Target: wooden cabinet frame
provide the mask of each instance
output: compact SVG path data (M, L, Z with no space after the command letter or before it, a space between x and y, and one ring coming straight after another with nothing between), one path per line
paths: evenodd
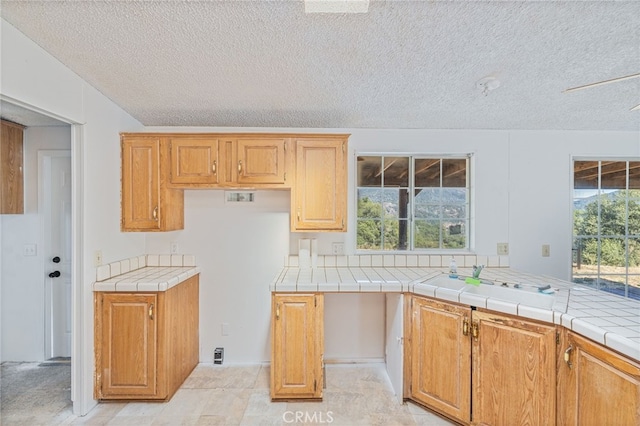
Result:
M323 306L324 298L323 294L280 294L274 293L272 297L272 313L271 324L272 346L270 389L271 400L321 399L323 394L323 378L324 330L323 319L324 311Z
M199 274L163 292L126 293L122 292L94 292L95 359L96 363L94 393L94 398L100 400L169 400L199 362Z
M18 124L2 120L1 122L0 169L0 214L24 214L24 204L23 147L24 127Z
M560 335L557 363L558 367L557 382L558 389L557 402L557 425L601 425L634 426L640 424L640 363L636 362L575 333L565 329Z

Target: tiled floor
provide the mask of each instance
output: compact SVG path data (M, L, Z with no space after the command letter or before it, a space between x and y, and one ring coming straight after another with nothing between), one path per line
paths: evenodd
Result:
M198 366L170 401L166 403L101 403L85 417L72 416L69 401L69 390L52 380L53 389L49 392L43 392L39 385L30 382L34 389L22 393L14 388L11 392L17 395L4 395L10 388L4 385L5 378L29 369L38 372L36 364L21 364L9 365L2 365L2 410L0 415L1 425L137 425L285 425L308 424L357 425L422 425L445 426L451 423L412 404L399 404L395 398L383 364L343 365L327 365L327 388L322 402L271 402L269 396L269 366L215 366L211 364L202 364Z

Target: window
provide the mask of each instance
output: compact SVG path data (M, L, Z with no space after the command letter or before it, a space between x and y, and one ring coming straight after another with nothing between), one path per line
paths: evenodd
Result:
M380 250L393 251L439 249L469 249L469 199L468 158L437 158L421 156L373 155L357 155L357 250Z
M573 252L572 269L573 281L624 296L640 299L640 161L574 161L573 222Z

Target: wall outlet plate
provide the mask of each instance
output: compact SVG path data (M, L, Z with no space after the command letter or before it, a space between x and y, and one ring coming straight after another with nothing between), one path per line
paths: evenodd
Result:
M344 243L340 242L335 242L333 243L332 244L332 254L335 255L344 255Z
M101 250L96 250L94 253L94 266L97 267L102 265L103 257L102 259L102 254Z
M550 245L546 244L542 245L542 257L550 257Z
M500 255L507 255L509 254L509 250L508 243L498 243L497 246L497 254Z

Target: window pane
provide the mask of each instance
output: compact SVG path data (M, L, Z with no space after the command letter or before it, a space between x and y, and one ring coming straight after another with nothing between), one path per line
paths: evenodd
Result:
M574 244L575 259L577 271L582 274L585 274L597 272L598 256L598 242L597 238L578 238Z
M379 220L357 220L357 249L366 250L382 250L382 222Z
M603 193L600 197L600 235L615 236L625 236L626 208L626 201L624 195L617 192L612 192L610 193Z
M442 188L442 196L443 204L463 204L467 202L467 192L466 188Z
M640 236L640 199L630 199L628 205L628 236Z
M405 220L385 219L384 224L384 250L407 250L407 238L408 234L407 225L408 222Z
M626 275L609 275L601 274L598 284L598 289L602 290L622 296L625 296L626 279Z
M358 188L358 205L357 218L373 218L382 219L382 207L383 191L380 189L366 189Z
M627 241L628 246L629 266L629 274L640 274L640 238L636 237L637 238L629 238Z
M451 219L462 219L466 218L466 205L442 205L442 217L444 220Z
M441 216L441 205L440 207L441 192L441 188L424 188L424 189L415 189L414 208L414 215L416 218L435 219L439 219Z
M601 238L600 257L601 272L616 273L622 273L626 272L626 251L624 238Z
M409 157L384 157L384 186L407 187L409 186Z
M389 189L385 188L383 195L383 206L385 214L385 217L390 217L406 219L408 216L408 188L399 188Z
M442 159L442 187L453 187L466 188L466 167L467 163L466 159Z
M459 221L452 221L444 224L443 229L443 247L451 249L458 249L466 247L466 224L464 220Z
M439 248L440 242L440 222L431 220L415 220L414 225L414 247L418 249Z
M382 156L357 156L357 186L362 187L380 187L382 183Z
M629 161L629 183L628 188L634 190L640 190L640 162ZM633 197L639 197L637 194Z
M416 159L414 168L415 172L415 187L440 187L440 159Z
M574 161L574 189L598 189L598 161Z
M627 166L626 162L602 162L601 163L601 189L626 189L626 172Z

